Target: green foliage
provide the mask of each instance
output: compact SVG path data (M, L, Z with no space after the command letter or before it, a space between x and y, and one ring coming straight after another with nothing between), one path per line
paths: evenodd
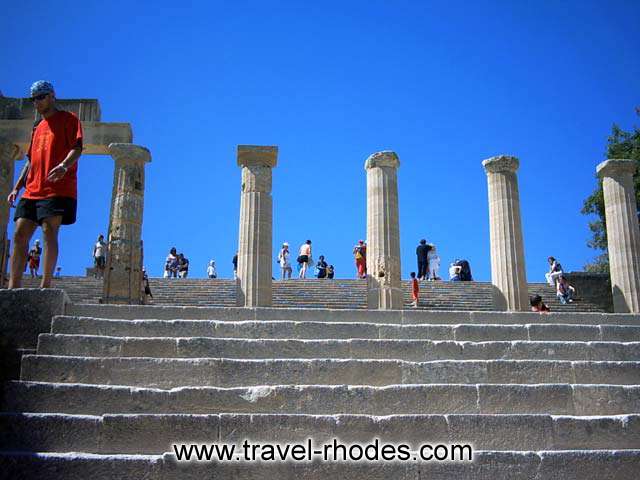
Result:
M588 247L605 252L596 257L593 262L584 266L586 271L602 273L608 273L609 267L607 248L606 225L602 182L598 179L598 186L583 204L582 213L586 215L596 214L597 219L589 223L589 228L592 234L587 243ZM615 123L608 138L606 153L606 159L634 159L640 168L640 128L634 126L632 131L624 131ZM640 173L636 172L634 178L636 201L640 206ZM640 116L640 106L635 112Z

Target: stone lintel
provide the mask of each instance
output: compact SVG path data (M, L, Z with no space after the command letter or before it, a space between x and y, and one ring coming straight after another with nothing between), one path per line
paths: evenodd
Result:
M617 177L624 174L635 174L637 168L637 164L635 160L627 159L609 159L602 162L596 167L597 174L601 179L605 176L612 177Z
M112 143L108 145L109 154L117 161L128 163L133 163L137 162L146 163L151 161L151 156L150 152L147 148L129 143Z
M260 166L275 167L277 163L278 147L274 146L239 145L237 146L237 164L242 167L251 166Z
M131 143L133 139L132 129L129 123L84 122L83 120L82 124L84 136L84 145L83 154L111 155L107 147L112 143ZM23 155L27 152L29 145L33 125L33 121L29 120L0 120L0 142L12 143L18 145Z
M486 173L514 173L518 170L519 166L519 161L517 157L513 156L503 155L499 155L487 159L482 162L482 165L485 169Z
M18 120L24 119L33 121L40 117L35 108L34 104L30 98L24 98L4 97L0 96L0 118ZM81 121L93 121L97 122L101 121L101 109L98 99L62 99L56 98L56 107L60 110L68 111L76 114Z
M400 162L398 156L395 152L388 150L374 153L368 157L365 163L365 170L366 170L378 167L386 167L399 168Z

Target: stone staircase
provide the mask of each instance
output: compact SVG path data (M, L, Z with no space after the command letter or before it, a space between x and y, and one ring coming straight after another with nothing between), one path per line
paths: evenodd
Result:
M344 479L603 480L633 480L640 473L640 316L593 313L526 313L333 310L319 309L250 309L171 306L128 306L71 304L63 315L54 317L50 333L40 334L36 353L22 358L21 380L6 383L0 403L0 478L72 479ZM171 443L240 442L247 438L255 442L304 442L311 436L317 445L338 437L345 443L406 443L416 448L423 444L473 444L474 463L401 462L389 463L180 463L173 457Z
M366 281L353 279L320 280L316 279L274 281L273 306L278 307L303 308L366 309ZM164 279L152 278L150 284L156 305L213 306L235 306L235 281L226 279ZM420 282L421 294L420 308L429 310L468 311L492 311L492 284L484 282L425 282ZM102 293L102 281L89 277L61 277L54 280L54 287L64 289L74 303L98 303ZM555 295L555 290L544 283L533 283L529 285L529 295L540 294L553 311L572 312L603 312L603 307L584 298L578 298L573 304L561 305ZM411 304L409 281L403 282L406 308ZM37 279L25 278L25 287L34 288L38 286Z

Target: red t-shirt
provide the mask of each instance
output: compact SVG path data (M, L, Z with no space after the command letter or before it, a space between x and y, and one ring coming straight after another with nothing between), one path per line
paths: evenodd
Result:
M47 177L52 169L63 161L71 150L78 147L82 149L83 134L81 124L77 116L72 113L64 111L58 111L48 119L43 119L34 130L28 153L30 161L30 167L26 182L26 188L22 198L33 199L42 199L54 197L66 197L77 198L77 162L69 168L64 177L57 182L47 181Z

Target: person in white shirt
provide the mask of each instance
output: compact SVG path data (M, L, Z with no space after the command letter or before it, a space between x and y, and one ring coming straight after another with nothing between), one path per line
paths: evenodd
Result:
M440 258L436 251L435 245L431 245L431 248L428 253L428 263L429 273L428 278L430 281L439 280L438 273L440 265Z
M281 279L290 278L292 273L292 269L289 258L290 257L289 244L286 242L284 242L280 251L278 255L278 262L280 266L281 270Z
M93 250L94 263L95 269L95 276L98 278L103 278L106 265L107 244L104 241L104 237L101 233L98 238Z
M209 263L207 269L207 274L209 279L213 279L217 278L216 268L215 266L215 262L212 258Z

